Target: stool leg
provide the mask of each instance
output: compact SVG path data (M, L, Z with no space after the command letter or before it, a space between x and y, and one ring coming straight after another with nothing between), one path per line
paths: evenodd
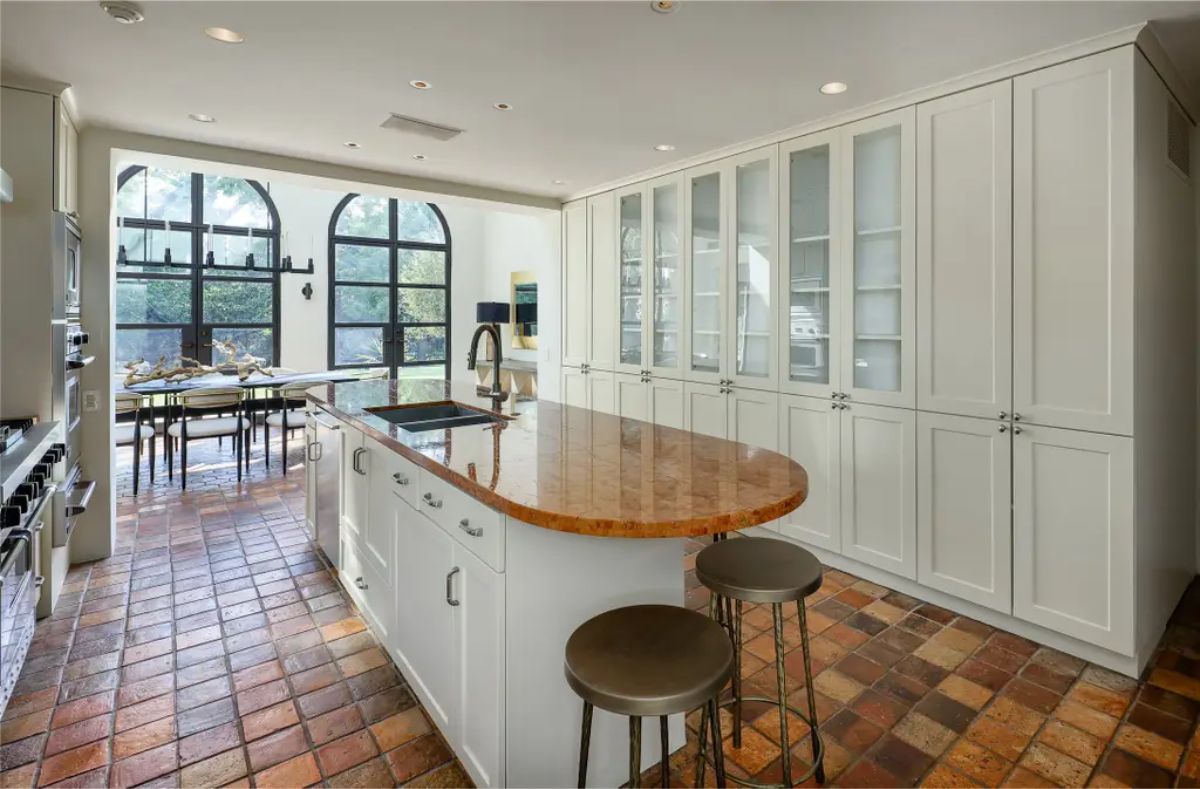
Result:
M716 782L718 787L726 786L723 749L723 739L721 733L719 711L717 699L715 698L709 702L710 714L713 722L712 731L714 754L714 761Z
M710 710L710 703L705 703L702 708L699 732L699 744L696 786L703 787L707 763L706 758L706 748ZM708 615L712 619L719 611L719 606L715 595L710 595L710 599Z
M669 788L670 769L669 760L670 754L668 736L668 718L665 716L660 716L660 732L662 757L661 762L661 784L664 789Z
M778 702L780 721L781 743L783 748L782 765L783 784L788 787L792 786L791 773L790 742L788 734L786 678L784 664L784 646L782 632L783 607L781 603L774 603L772 607L775 644L775 658L779 698Z
M817 736L818 732L818 720L812 679L809 645L809 635L806 618L806 606L804 600L800 598L797 602L799 624L801 632L806 691L811 730L810 736L811 740L813 759L817 760L818 752ZM824 783L826 779L823 764L823 754L821 762L818 766L814 776L818 783Z
M593 705L587 701L583 701L582 731L581 736L578 787L582 789L586 786L586 780L593 710Z
M631 716L629 720L629 734L630 738L629 759L630 776L628 785L633 789L640 786L641 741L642 729L640 716Z
M733 726L733 745L736 749L741 747L742 737L742 690L741 679L742 625L743 601L737 600L733 615L733 639L734 665L732 681L732 690L734 697Z

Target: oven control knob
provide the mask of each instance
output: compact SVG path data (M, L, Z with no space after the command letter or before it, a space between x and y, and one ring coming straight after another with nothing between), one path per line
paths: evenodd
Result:
M52 466L58 462L62 458L53 446L41 458L40 463L44 465Z
M62 443L56 443L51 446L50 451L55 453L57 459L56 462L61 460L66 454L66 446Z
M25 482L18 485L15 490L15 493L25 496L30 500L36 499L40 495L41 479L33 479L31 475Z
M9 506L16 508L22 514L26 512L29 508L31 501L29 496L15 491L9 498L8 502Z
M22 512L18 507L10 505L5 505L0 508L0 526L7 528L20 525Z

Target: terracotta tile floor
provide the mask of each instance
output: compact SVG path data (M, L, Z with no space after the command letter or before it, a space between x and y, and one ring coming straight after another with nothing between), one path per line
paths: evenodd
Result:
M54 616L40 624L31 655L0 729L0 787L61 785L302 786L467 785L469 781L302 531L303 491L299 445L291 448L291 474L285 481L277 462L265 472L258 444L250 477L238 487L229 449L196 443L186 496L162 475L132 498L128 450L120 450L118 551L110 560L74 568ZM1141 683L841 572L828 570L821 590L808 601L816 695L825 739L828 783L843 786L1199 786L1200 780L1200 585L1189 590ZM729 714L722 714L730 773L762 781L779 780L782 760L776 713L769 705L746 703L742 748L732 748ZM745 608L743 674L747 693L771 696L775 688L769 608ZM804 708L798 629L794 614L784 631L790 703ZM672 783L689 786L694 780L698 715L692 714L690 744L672 758ZM796 774L808 767L810 741L803 723L790 719L790 757ZM698 541L688 559L688 604L704 610L708 597L690 571ZM647 786L659 783L657 766L643 777Z

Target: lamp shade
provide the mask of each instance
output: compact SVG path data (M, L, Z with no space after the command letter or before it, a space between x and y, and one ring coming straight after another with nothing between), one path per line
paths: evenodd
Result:
M477 302L477 322L482 323L508 323L510 320L510 305L505 302Z

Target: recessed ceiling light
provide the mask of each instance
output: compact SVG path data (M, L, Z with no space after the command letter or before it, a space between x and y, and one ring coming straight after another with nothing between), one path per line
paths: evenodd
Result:
M421 161L426 159L426 156L422 154L415 154L411 157L415 160Z
M840 94L846 91L848 87L846 83L840 82L831 82L823 84L819 89L819 92L825 95L833 95Z
M106 0L99 5L105 12L116 21L123 24L135 24L144 20L144 14L136 4L119 0Z
M207 114L199 113L191 113L187 116L194 121L202 123L215 123L216 121L215 117Z
M411 87L420 90L429 90L432 86L429 82L422 80L413 80L409 83Z
M560 179L556 179L551 182L555 185L565 185L567 181Z
M357 142L351 141L347 141L342 144L347 148L352 149L357 149L361 148L361 144Z
M678 7L679 3L675 0L654 0L651 4L653 10L659 13L666 14L674 12Z
M667 152L675 150L675 146L671 144L659 144L654 146L654 150L661 152Z
M239 44L245 42L245 36L235 31L221 27L209 27L204 30L206 35L215 40L223 43L232 44Z
M493 105L494 108L501 111L508 111L512 109L512 105L504 102L500 102Z

